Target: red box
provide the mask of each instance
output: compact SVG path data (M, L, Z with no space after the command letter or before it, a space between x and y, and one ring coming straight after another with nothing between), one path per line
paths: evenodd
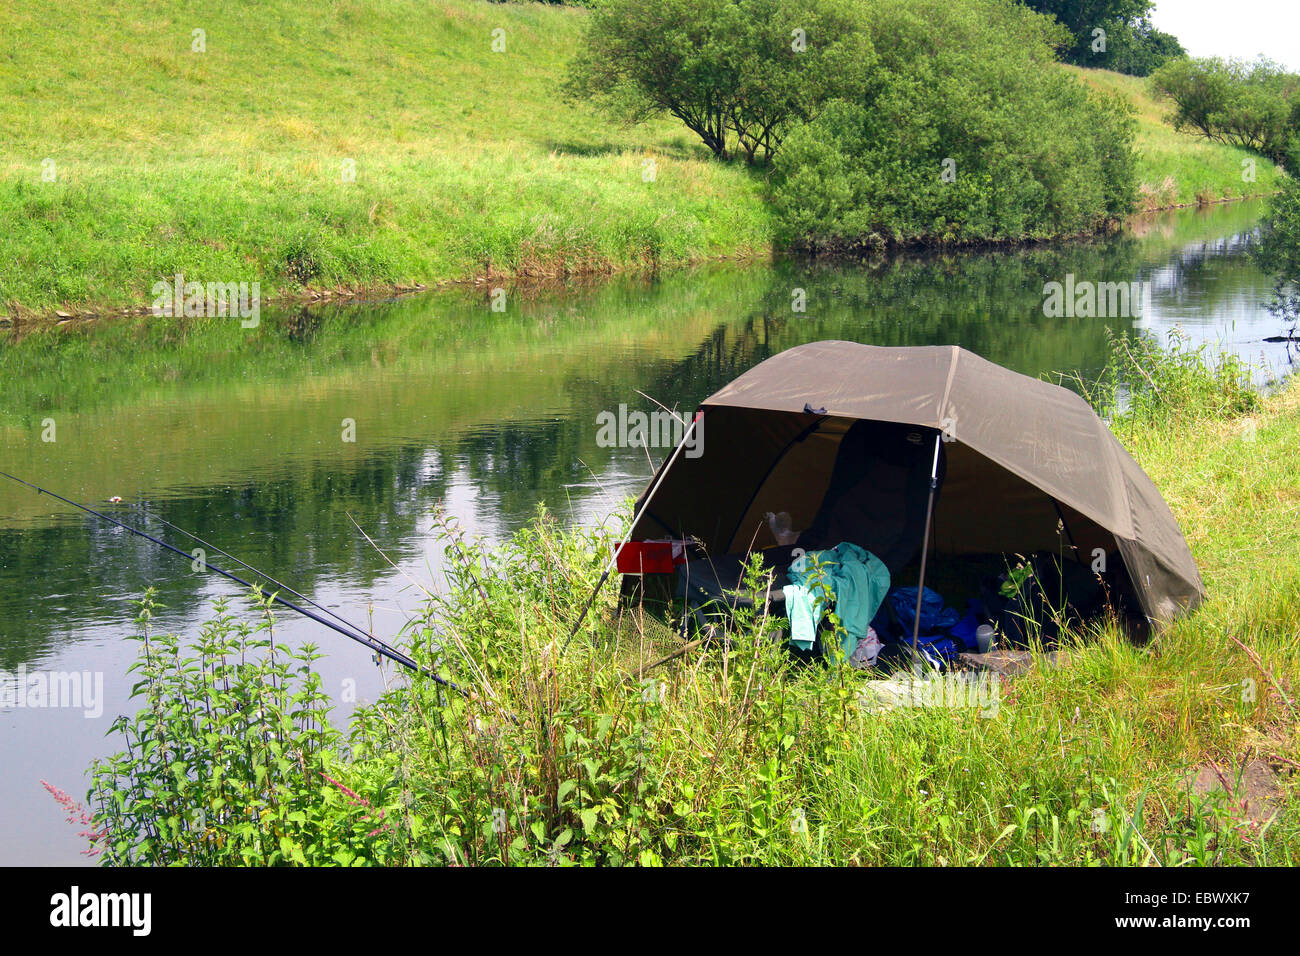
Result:
M672 573L676 563L674 559L675 543L671 541L628 541L620 548L616 556L616 569L621 574L643 574Z

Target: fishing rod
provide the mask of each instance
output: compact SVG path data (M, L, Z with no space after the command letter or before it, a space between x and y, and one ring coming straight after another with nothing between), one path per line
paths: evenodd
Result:
M355 625L335 612L324 607L302 593L241 560L236 556L184 529L142 506L137 506L144 515L189 538L210 551L226 557L248 571L265 579L280 590L287 592L357 633L369 635L368 631Z
M401 652L350 624L344 627L276 594L271 595L272 600L366 647L374 653L392 660L410 671L424 675L439 684L468 697L468 692L453 682L438 675ZM1 470L0 476L60 501L149 541L190 561L194 556L169 543L117 519ZM204 561L204 567L251 590L255 586L247 580ZM238 562L248 569L246 564Z

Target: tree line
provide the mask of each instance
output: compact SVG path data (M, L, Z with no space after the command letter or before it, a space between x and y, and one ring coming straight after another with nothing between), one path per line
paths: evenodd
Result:
M1251 150L1288 169L1294 175L1300 172L1300 75L1288 72L1280 65L1263 58L1250 62L1213 57L1172 61L1154 73L1151 82L1155 92L1171 99L1174 108L1171 119L1176 128L1194 131L1210 139Z
M950 244L1047 238L1098 231L1130 211L1136 192L1133 120L1125 102L1094 92L1053 64L1072 36L1065 26L1012 0L606 0L594 9L565 87L569 96L598 105L620 121L639 122L661 114L678 118L717 157L741 156L763 170L782 242L816 252L923 242Z

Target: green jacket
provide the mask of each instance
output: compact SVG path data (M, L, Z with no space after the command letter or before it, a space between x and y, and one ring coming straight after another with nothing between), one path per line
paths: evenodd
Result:
M842 542L834 548L806 553L793 561L786 573L790 584L783 588L787 612L791 625L791 643L805 651L812 648L828 603L832 600L845 631L840 641L846 656L851 656L860 640L864 638L890 586L890 573L882 561L870 552L850 542Z

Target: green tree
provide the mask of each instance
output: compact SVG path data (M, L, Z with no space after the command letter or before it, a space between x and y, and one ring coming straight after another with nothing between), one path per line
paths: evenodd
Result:
M1177 129L1192 129L1211 139L1257 152L1274 162L1289 165L1295 172L1297 123L1300 118L1300 77L1263 58L1252 62L1214 58L1173 60L1154 73L1151 81L1154 92L1171 98L1174 107L1170 120Z
M1260 238L1255 254L1261 266L1275 275L1274 297L1269 306L1271 312L1290 323L1292 336L1300 319L1300 181L1292 178L1285 181L1281 190L1271 199L1269 209L1262 224Z
M775 162L773 199L783 240L808 249L845 251L913 242L951 243L1023 240L1095 231L1130 211L1136 187L1132 118L1121 103L1091 94L1077 79L1051 66L1061 27L1019 5L1001 0L873 0L869 27L879 60L872 89L859 99L835 101L814 119L793 128Z
M715 155L726 158L733 143L752 162L773 156L791 122L811 117L830 97L855 95L866 87L874 58L855 5L847 0L610 0L592 13L582 48L571 65L565 91L570 97L594 102L619 119L636 124L663 113L674 116L690 128Z
M1233 80L1224 60L1217 58L1172 61L1152 75L1151 86L1156 95L1168 96L1174 103L1174 111L1168 120L1179 130L1194 129L1210 139L1216 134L1210 118L1225 109Z
M1118 39L1131 24L1137 23L1148 16L1153 6L1152 0L1023 0L1025 5L1037 12L1054 17L1069 31L1070 37L1062 46L1062 58L1069 62L1087 66L1104 66L1113 36ZM1098 43L1103 37L1095 33L1098 29L1104 32L1104 43Z
M1186 52L1175 36L1157 30L1148 18L1144 17L1132 23L1115 25L1108 33L1106 51L1100 58L1091 60L1087 65L1098 66L1135 76L1147 76L1171 60L1187 57Z

